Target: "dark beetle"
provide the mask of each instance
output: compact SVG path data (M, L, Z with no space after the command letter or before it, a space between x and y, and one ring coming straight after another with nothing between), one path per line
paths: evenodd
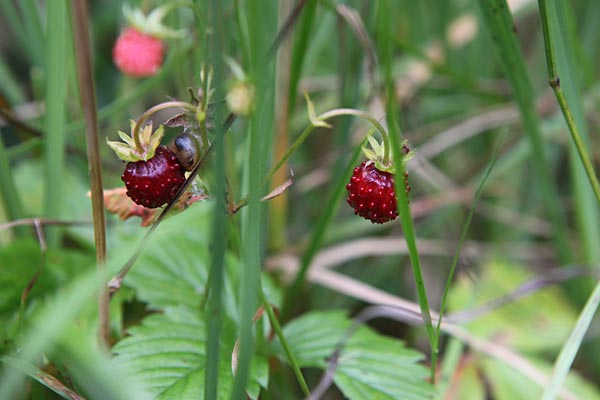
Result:
M182 167L187 171L191 171L199 160L199 148L197 139L190 133L185 132L173 138L169 144L168 147L177 157Z

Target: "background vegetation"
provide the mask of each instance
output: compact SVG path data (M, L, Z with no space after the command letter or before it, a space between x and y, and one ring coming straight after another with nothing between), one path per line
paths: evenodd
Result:
M599 186L593 170L598 154L600 3L594 0L520 1L491 0L205 1L184 2L164 22L187 33L184 38L169 40L166 61L157 76L136 80L122 76L111 62L112 46L124 23L120 0L90 2L86 20L66 1L0 0L0 398L54 399L225 398L297 399L312 393L314 398L453 399L600 398L600 346L597 320L593 319L600 297L596 286L600 256ZM104 189L121 187L122 164L105 144L151 106L172 99L189 101L188 89L202 86L200 70L209 64L213 69L214 102L209 113L213 146L198 174L209 198L167 218L148 237L138 218L123 221L109 213L104 227L87 194L92 180L102 177ZM316 127L265 186L262 180L311 123L303 92L309 95L317 113L347 107L367 112L389 129L395 154L404 138L416 155L409 163L410 203L406 206L400 189L401 219L377 226L356 216L345 202L345 184L361 157L358 149L372 126L359 118L341 117L326 121L333 127ZM255 87L254 113L225 126L227 111L223 99L236 80L229 59L238 64ZM131 260L136 262L106 309L105 282ZM292 170L295 182L281 195L265 203L259 199L288 179ZM131 1L145 12L166 1ZM244 198L248 203L235 214L224 211ZM95 83L81 78L89 59ZM109 342L104 344L100 327L107 316ZM154 115L155 126L173 116L173 112ZM82 30L89 29L90 45L81 44ZM94 156L93 138L99 141L99 158ZM179 132L168 127L169 138Z

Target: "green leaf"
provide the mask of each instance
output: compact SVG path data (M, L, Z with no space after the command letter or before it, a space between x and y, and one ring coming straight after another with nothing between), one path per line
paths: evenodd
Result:
M129 329L130 336L117 343L113 348L118 363L131 372L133 376L145 384L145 389L160 399L179 399L186 398L203 399L204 395L206 328L205 315L196 310L183 306L175 308L168 308L164 314L156 314L145 318L141 325ZM223 331L219 369L219 399L228 399L233 385L233 377L231 359L235 338L233 324L226 324ZM251 380L247 391L252 398L257 398L261 387L265 387L268 382L268 373L267 362L264 357L258 356L253 360Z
M137 377L148 383L150 390L161 399L202 398L204 394L207 328L204 317L197 309L204 295L210 265L211 249L209 242L212 201L195 204L182 213L169 218L156 230L144 252L126 278L125 283L136 291L138 299L149 304L151 309L166 310L165 315L155 315L145 318L141 326L129 329L131 336L118 343L114 349ZM235 284L240 262L231 254L226 252L225 263L224 302L226 318L222 336L219 369L219 398L228 398L233 381L231 358L237 332L233 322L237 320ZM268 380L268 366L265 357L255 356L251 364L252 377L246 389L251 398L258 398L261 386L266 387ZM276 287L271 284L269 291L276 302L280 302ZM122 251L132 251L125 240L121 245ZM145 366L153 366L149 371Z
M168 219L155 231L148 245L126 278L124 282L136 290L138 299L147 303L155 309L184 305L193 308L199 305L204 294L210 264L211 250L209 244L209 227L212 202L207 201L195 204L183 212ZM231 254L227 254L225 261L229 279L226 279L224 296L226 308L231 316L236 315L235 308L236 295L232 287L235 271L239 267L237 261ZM131 252L131 246L124 245L122 250Z
M333 381L348 399L424 399L432 396L432 388L426 381L429 371L418 362L424 357L419 352L406 348L401 341L380 335L363 325L352 335L341 352ZM309 313L289 323L284 329L285 336L300 365L304 367L318 367L324 370L328 364L328 360L352 323L345 313L339 311ZM270 350L284 360L284 355L279 343L275 341Z
M347 347L342 353L339 359L339 367L335 374L334 381L347 398L354 399L385 399L394 400L399 398L421 400L432 396L432 388L426 381L429 372L423 365L419 364L423 357L419 352L405 348L401 341L380 335L369 329L363 328L357 331L349 341Z
M486 338L493 338L502 337L505 345L528 353L558 349L562 345L575 321L576 317L575 311L569 303L564 293L557 287L548 287L515 302L480 317L466 325L467 329L476 335ZM534 277L521 266L499 261L493 261L486 264L482 269L482 273L475 282L464 279L457 281L451 291L449 297L452 309L462 309L476 307L490 300L508 294L522 284Z
M462 360L460 369L455 372L451 386L456 399L473 399L484 398L486 390L490 391L489 397L498 400L529 399L541 399L543 388L535 384L505 363L489 358L467 356ZM574 373L571 373L567 380L566 388L578 398L589 400L600 400L600 394L594 386ZM533 364L546 374L550 374L551 366L547 361L532 359Z
M0 338L10 338L13 334L11 326L8 322L18 312L22 293L36 273L41 263L41 253L40 246L34 239L24 239L8 244L0 249L0 302ZM50 250L47 255L45 263L40 274L27 298L27 303L35 306L44 301L45 297L63 285L79 272L87 270L88 266L92 264L92 258L78 252L62 250Z

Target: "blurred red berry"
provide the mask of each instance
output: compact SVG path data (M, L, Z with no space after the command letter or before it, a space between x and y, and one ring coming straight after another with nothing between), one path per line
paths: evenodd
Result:
M131 27L126 27L117 39L113 51L113 61L120 71L127 75L134 77L146 77L155 75L162 65L164 54L164 45L161 39L141 32L135 28Z

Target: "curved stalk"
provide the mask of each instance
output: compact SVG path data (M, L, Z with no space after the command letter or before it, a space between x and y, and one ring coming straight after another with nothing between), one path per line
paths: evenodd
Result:
M133 130L132 134L137 150L142 154L143 150L139 137L139 133L140 129L145 122L154 114L159 111L170 108L176 108L178 107L195 113L197 108L193 105L189 103L185 102L177 101L171 101L158 104L150 108L143 113L138 120Z
M369 114L361 110L346 108L341 108L328 111L316 117L289 148L288 150L274 166L269 171L263 180L263 184L267 183L279 169L293 154L296 150L307 138L317 125L314 122L323 122L334 117L343 116L355 116L364 119L373 125L381 134L384 148L384 164L389 164L391 156L390 151L389 137L387 132L381 123L375 118Z

